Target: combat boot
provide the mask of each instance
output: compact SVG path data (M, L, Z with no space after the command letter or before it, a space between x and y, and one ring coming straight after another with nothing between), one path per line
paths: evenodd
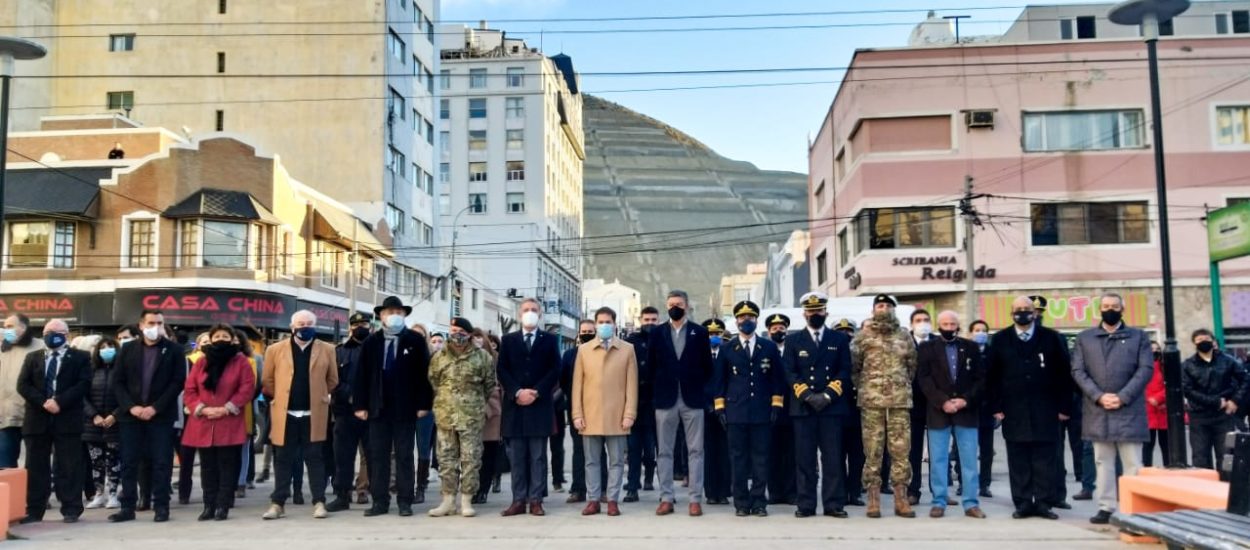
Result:
M868 500L866 514L870 518L881 518L881 491L879 487L872 487L867 489Z
M476 511L473 507L472 502L474 495L466 494L460 494L461 506L460 515L463 517L472 517L476 516Z
M442 494L442 499L441 504L437 507L432 509L427 513L432 517L444 517L452 514L456 512L455 495L453 494Z
M915 518L915 513L912 509L907 497L907 489L906 485L898 485L894 487L894 495L895 515L900 517L911 518Z

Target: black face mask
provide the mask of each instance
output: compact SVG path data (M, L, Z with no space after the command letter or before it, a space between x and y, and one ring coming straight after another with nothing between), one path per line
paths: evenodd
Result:
M1162 357L1162 353L1158 351L1154 351L1156 352L1153 352L1153 357L1155 361L1159 361Z
M1196 344L1197 350L1202 353L1211 353L1214 349L1214 341L1203 341Z
M1026 326L1032 323L1034 319L1034 313L1031 311L1018 311L1013 313L1013 319L1016 325L1021 326Z
M645 334L649 334L652 329L654 325L648 324L644 324L639 329L641 333Z
M1103 323L1109 326L1118 326L1122 318L1122 312L1114 310L1101 311L1101 318Z
M231 342L220 341L220 342L211 343L204 347L205 356L216 363L228 361L239 353L239 346Z
M578 338L579 342L583 343L587 343L593 340L595 336L594 334L579 334Z
M360 326L352 329L351 337L358 342L362 342L369 336L370 332L368 327L364 326Z
M939 332L942 338L947 341L953 341L956 337L956 331L950 330L939 329Z
M685 309L677 306L674 306L668 309L668 314L670 318L674 321L680 321L685 315Z
M812 315L808 320L808 327L814 329L818 329L824 327L825 323L828 317L824 315Z
M786 334L783 330L779 332L775 332L770 334L770 339L774 342L779 344L785 342Z

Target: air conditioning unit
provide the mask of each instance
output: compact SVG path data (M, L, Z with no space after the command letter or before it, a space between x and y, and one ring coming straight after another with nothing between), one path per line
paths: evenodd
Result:
M996 110L969 110L964 112L966 125L968 129L981 128L988 128L993 129Z

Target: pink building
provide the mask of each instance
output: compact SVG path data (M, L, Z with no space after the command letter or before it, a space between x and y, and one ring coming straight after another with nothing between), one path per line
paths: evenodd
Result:
M996 328L1009 324L1009 303L1016 294L1042 294L1050 299L1047 325L1074 331L1097 323L1097 296L1106 289L1121 293L1127 300L1130 324L1160 331L1163 315L1148 81L1144 45L1129 28L1126 37L1060 39L1065 14L1040 15L1031 7L1007 36L966 42L858 51L809 151L813 286L837 297L889 292L925 308L964 311L964 223L958 208L967 177L971 177L981 226L975 230L977 314ZM1188 19L1159 43L1177 323L1183 351L1190 352L1188 332L1212 324L1204 211L1250 198L1250 35L1216 34L1217 16L1208 14L1210 31ZM1231 347L1250 348L1250 257L1223 263L1225 321ZM1081 28L1122 32L1105 22L1106 5L1065 7L1068 11L1086 9L1097 21ZM1054 26L1054 37L1039 38L1043 25ZM1234 15L1224 12L1225 32ZM1071 31L1078 15L1067 14Z

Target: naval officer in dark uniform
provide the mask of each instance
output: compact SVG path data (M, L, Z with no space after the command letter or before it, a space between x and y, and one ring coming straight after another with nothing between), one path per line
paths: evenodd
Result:
M794 433L792 420L787 412L793 399L791 392L783 391L783 412L773 426L772 443L770 447L768 492L769 504L794 504L796 500L796 465L794 451ZM766 322L769 339L778 346L779 354L784 356L785 342L791 322L788 316L777 313L768 316Z
M709 401L704 422L704 490L708 505L728 505L731 492L730 465L728 438L725 426L718 421ZM724 325L719 319L713 318L705 321L701 324L708 332L711 345L712 362L713 366L726 345Z
M866 458L863 447L861 418L856 399L857 391L853 384L848 391L850 398L849 405L850 411L843 426L843 458L839 461L846 464L847 472L846 484L847 492L847 505L854 506L864 506L863 496L864 492L862 474ZM855 325L848 319L842 318L832 326L833 330L845 334L853 341L855 333Z

